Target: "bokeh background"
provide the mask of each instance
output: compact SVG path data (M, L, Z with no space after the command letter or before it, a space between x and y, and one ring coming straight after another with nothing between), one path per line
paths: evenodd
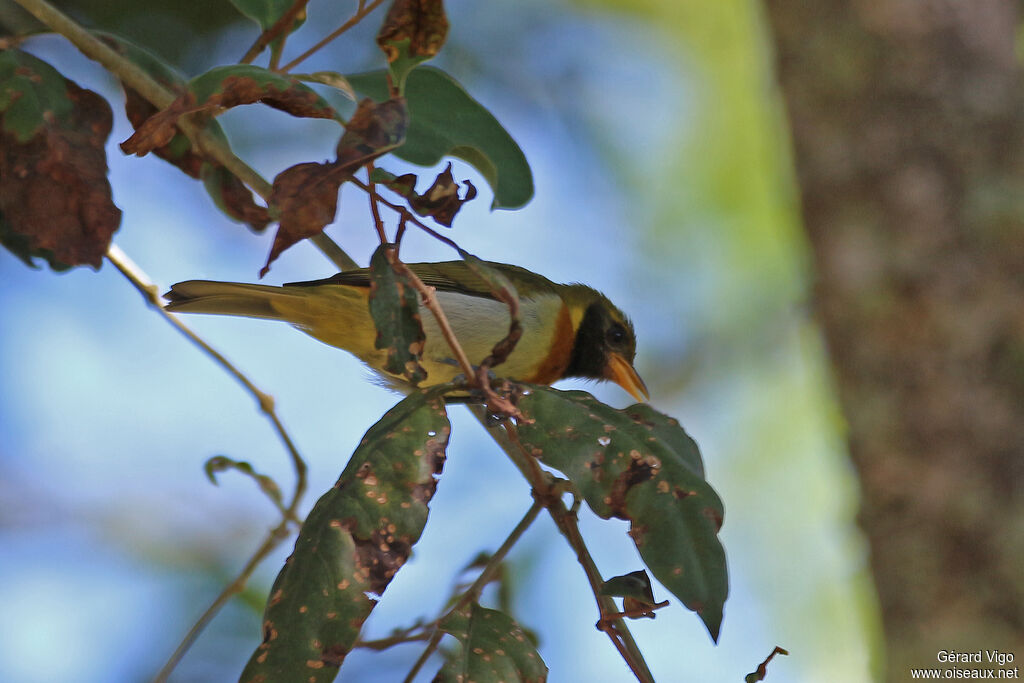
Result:
M867 681L877 669L878 616L863 541L853 523L858 499L820 332L809 315L809 250L801 229L788 137L774 85L766 24L757 3L471 2L447 2L453 30L438 62L494 113L520 143L535 173L536 198L521 211L490 213L488 191L463 209L450 236L482 258L520 264L558 281L584 281L602 290L633 318L639 337L638 365L656 408L677 417L702 447L709 480L727 505L723 535L732 583L720 641L715 647L697 618L677 604L631 627L658 681L740 681L778 644L792 653L770 664L770 681ZM201 470L205 459L218 454L248 461L289 489L293 478L286 453L246 392L158 316L112 266L61 274L32 270L0 251L0 634L0 681L97 683L147 681L276 521L275 511L248 480L228 472L212 487ZM115 127L108 148L115 201L125 214L115 241L161 288L188 278L254 281L273 235L253 235L212 208L201 186L154 157L124 158L116 145L130 135L116 82L57 36L29 40L27 48L115 105ZM369 382L358 361L280 324L223 318L190 318L186 321L276 398L279 412L310 466L308 507L331 485L364 432L398 397ZM425 534L367 624L369 638L439 611L460 568L482 550L494 550L531 503L527 485L469 415L455 407L448 460ZM572 553L543 516L511 555L515 617L538 634L552 681L626 681L631 676L604 636L596 631L593 599ZM204 33L181 8L138 14L125 4L63 3L85 22L133 36L192 74L239 59L256 31L226 3L212 4ZM290 546L289 540L259 569L247 592L224 609L178 668L174 681L233 681L258 642L261 603ZM235 151L268 178L294 163L329 158L337 137L334 125L247 106L222 117ZM582 531L606 577L641 566L624 525L582 512ZM302 67L352 73L381 63L371 38L382 16L378 13ZM361 194L344 190L331 236L364 265L377 241ZM357 652L345 662L340 681L399 681L421 650L410 644L381 654ZM266 279L272 284L328 276L333 267L309 244L285 252ZM312 2L309 23L288 44L295 53L344 19L351 5ZM402 250L407 261L453 259L450 250L413 231ZM587 385L599 398L618 407L632 402L617 387ZM469 167L456 161L456 176L487 186Z

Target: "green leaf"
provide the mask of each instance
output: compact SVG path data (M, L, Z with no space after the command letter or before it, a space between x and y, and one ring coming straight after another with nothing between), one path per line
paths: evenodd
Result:
M595 513L603 518L615 517L631 521L630 534L648 568L660 582L703 620L713 639L717 640L728 587L725 552L717 536L725 513L720 499L704 479L698 447L675 420L641 403L620 411L602 404L583 391L565 392L533 385L517 404L525 417L517 426L519 436L526 449L546 464L566 474Z
M617 597L627 597L647 601L645 602L654 604L654 598L649 576L645 570L638 570L628 574L613 577L603 582L599 594Z
M440 388L413 393L393 408L366 433L334 487L318 500L302 527L294 549L272 586L263 621L263 642L253 653L240 679L244 683L322 683L332 681L377 601L372 595L380 596L401 566L406 562L426 523L430 501L443 465L450 429Z
M471 164L488 182L494 194L492 208L514 209L524 205L533 197L533 180L529 165L519 146L493 115L474 99L447 73L432 67L418 67L409 74L404 92L410 113L410 121L405 143L394 151L395 155L411 163L424 166L434 166L446 156L457 157ZM385 70L347 76L349 81L357 92L379 101L387 100L389 96Z
M461 645L457 653L445 663L435 678L435 683L471 682L475 683L526 682L546 682L548 670L531 640L519 625L510 617L502 612L482 607L474 602L455 612L449 614L438 624L441 630L455 637Z
M393 266L395 247L391 245L382 245L374 252L370 262L370 287L369 300L370 312L377 329L375 348L387 350L385 371L404 376L413 385L425 379L428 374L419 362L425 343L425 337L418 310L419 295L407 277L398 273Z

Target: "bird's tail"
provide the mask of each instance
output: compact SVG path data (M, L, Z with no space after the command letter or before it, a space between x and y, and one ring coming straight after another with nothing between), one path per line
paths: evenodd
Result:
M291 318L284 312L291 307L279 305L302 295L298 292L290 292L287 288L263 285L197 280L192 280L175 284L163 297L170 302L165 305L166 310L178 313L199 313L240 316L274 320L288 320Z

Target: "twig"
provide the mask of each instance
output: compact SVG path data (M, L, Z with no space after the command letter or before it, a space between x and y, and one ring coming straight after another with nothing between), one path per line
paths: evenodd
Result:
M283 72L289 72L300 63L354 26L384 1L382 0L374 0L368 4L361 1L355 13L343 24L333 32L280 69Z
M296 0L290 8L269 28L263 31L239 62L249 64L280 35L293 24L297 17L305 8L310 0ZM271 64L271 69L275 68L275 64Z
M113 50L69 17L44 0L14 0L44 24L66 38L87 57L97 62L155 106L163 110L174 101L177 96L139 67ZM265 201L269 201L272 189L271 184L235 155L227 144L192 124L184 117L178 121L178 125L199 147L202 152L225 167ZM342 271L357 268L357 264L325 234L321 233L309 239Z
M756 670L745 677L745 683L756 683L764 680L767 674L767 666L776 655L789 655L788 651L776 645L773 650L757 668Z
M420 642L428 639L428 634L432 633L430 627L434 622L427 624L419 623L399 631L393 635L383 638L371 640L360 640L355 643L354 648L360 648L376 650L384 650L397 645L416 642Z
M597 603L601 619L607 619L607 625L603 629L640 683L653 683L654 679L626 623L612 616L618 611L611 597L600 594L603 579L579 531L578 524L574 510L567 509L556 491L545 485L543 475L538 479L539 467L532 455L528 453L519 441L515 428L508 419L503 421L504 430L489 427L485 417L480 410L470 409L492 437L522 472L541 499L556 525L576 554L577 559L585 573Z
M174 669L201 633L223 606L235 595L242 591L251 575L262 560L266 557L289 535L288 530L289 519L285 518L270 531L266 538L233 581L227 585L193 625L182 641L151 683L165 683Z
M377 231L381 244L387 244L387 238L383 222L381 218L378 206L379 196L376 191L374 182L368 181L368 192L370 203L370 207L375 227ZM368 179L373 170L373 164L372 161L366 164ZM395 255L397 259L397 238L396 243Z
M461 609L472 600L477 600L481 591L489 584L514 545L537 518L543 506L540 502L535 500L531 507L497 550L489 559L479 576L463 593L457 602L443 615L433 622L435 629L426 647L404 680L404 683L411 683L438 646L443 635L442 631L438 628L438 624L449 615Z
M659 609L669 606L670 602L667 600L652 605L646 604L640 606L632 609L626 609L622 611L604 615L597 623L597 629L605 631L610 621L624 618L655 617L654 612Z
M431 228L421 221L405 207L388 200L378 194L378 201L401 215L403 221L407 221L412 223L436 239L446 244L457 251L462 251L457 243ZM370 186L356 178L352 177L350 181L352 184L368 193L374 192Z
M412 283L415 289L420 293L423 303L434 316L437 322L442 334L448 343L466 378L466 381L472 384L477 380L471 364L454 333L446 316L437 299L435 288L427 285L405 264L395 256L391 265Z
M152 307L190 340L217 362L255 397L261 410L270 420L289 453L296 475L296 481L291 500L284 512L281 522L270 532L236 578L228 584L195 623L155 679L153 683L163 683L199 635L226 602L234 595L240 592L260 561L270 553L288 534L288 526L291 520L296 519L296 510L306 488L307 466L276 413L273 398L258 388L235 366L177 318L164 309L158 289L138 266L115 244L111 244L106 254L107 258L143 296Z

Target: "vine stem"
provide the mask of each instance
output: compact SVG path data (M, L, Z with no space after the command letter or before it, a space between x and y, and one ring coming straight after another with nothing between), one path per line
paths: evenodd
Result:
M89 58L97 62L155 106L163 110L174 101L176 96L139 67L113 50L72 19L45 0L15 0L18 4L44 24L64 37ZM232 152L227 144L192 124L184 116L177 124L199 147L203 153L220 163L264 200L269 201L272 191L272 185ZM356 269L359 265L323 232L309 239L341 270Z
M434 631L430 638L426 647L405 678L403 683L411 683L429 658L436 650L444 633L439 628L440 622L451 614L463 608L472 600L477 600L484 587L492 581L500 566L514 545L534 522L544 506L539 500L535 500L531 507L498 549L490 558L477 578L462 594L458 601L440 617L433 622Z
M256 399L260 409L269 419L288 451L296 474L296 482L289 505L283 510L281 521L271 530L240 572L221 592L193 625L182 641L154 679L154 683L164 683L185 654L205 628L232 596L241 592L258 564L288 536L288 524L297 518L297 509L307 485L307 466L276 412L273 398L261 390L226 358L176 317L164 309L159 290L151 280L117 245L112 243L107 251L106 257L112 264L143 296L148 304L231 375Z
M503 421L501 430L491 427L482 411L472 407L470 411L478 419L497 444L502 448L532 486L535 496L540 495L540 500L544 505L561 533L573 550L588 580L600 613L599 628L606 633L640 683L654 683L654 678L626 623L615 615L619 614L613 599L600 593L603 579L580 533L575 512L567 508L560 497L547 482L534 457L528 453L519 440L514 425L507 419Z
M324 38L280 69L283 72L287 72L337 38L358 23L381 4L384 0L374 0L367 4L362 0L360 0L355 13L344 23L340 27Z

